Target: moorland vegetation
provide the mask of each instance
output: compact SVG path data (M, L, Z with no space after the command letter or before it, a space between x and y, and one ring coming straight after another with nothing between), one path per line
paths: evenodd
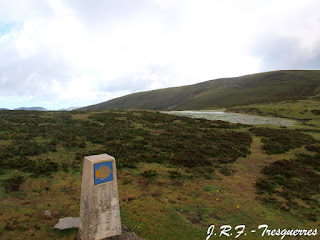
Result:
M319 166L320 160L318 127L301 125L303 130L268 126L261 127L177 116L151 111L113 109L101 112L78 112L0 111L0 239L74 239L77 229L62 231L52 229L60 218L68 216L78 217L79 213L82 161L84 156L103 153L107 153L115 157L118 170L119 191L122 221L133 231L146 239L189 239L205 239L208 226L214 224L218 226L228 224L236 226L244 222L247 227L256 228L257 222L279 228L315 228L319 217ZM53 212L49 217L43 213L48 209Z

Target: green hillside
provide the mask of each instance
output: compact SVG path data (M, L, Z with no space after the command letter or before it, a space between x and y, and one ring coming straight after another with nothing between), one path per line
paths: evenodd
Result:
M307 99L305 98L320 96L320 70L307 71L288 70L286 71L280 71L261 73L233 78L226 78L208 81L192 85L136 93L117 98L98 104L82 108L80 110L90 111L95 110L103 110L116 108L125 109L139 109L162 110L190 110L226 107L261 103L265 103L277 101Z

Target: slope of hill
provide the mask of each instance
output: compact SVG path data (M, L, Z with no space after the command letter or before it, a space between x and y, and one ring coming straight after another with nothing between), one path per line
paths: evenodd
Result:
M310 71L304 70L288 70L284 71L280 71L261 73L233 78L226 78L208 81L192 85L155 90L135 93L114 99L98 104L78 109L86 111L102 110L115 108L126 109L174 110L179 110L202 109L227 107L257 103L264 103L276 101L303 99L314 96L320 96L320 70L314 70Z

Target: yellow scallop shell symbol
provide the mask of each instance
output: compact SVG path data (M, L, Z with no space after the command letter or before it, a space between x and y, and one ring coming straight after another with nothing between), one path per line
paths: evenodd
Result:
M99 180L103 180L109 177L112 171L109 167L105 166L101 166L97 171L96 169L96 179L99 178L101 179Z

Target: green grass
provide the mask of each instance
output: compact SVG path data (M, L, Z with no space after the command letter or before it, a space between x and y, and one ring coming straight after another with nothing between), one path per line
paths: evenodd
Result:
M229 108L230 111L238 112L242 112L252 114L257 114L267 116L272 116L285 118L292 119L296 120L300 127L306 128L310 128L314 130L314 127L320 128L320 115L315 114L316 111L320 111L320 103L319 99L308 99L304 100L286 101L275 102L263 104L254 104L241 106L237 106Z
M309 135L315 133L304 131L305 135L292 129L272 128L250 128L244 125L174 116L147 111L133 111L113 110L104 112L22 112L0 111L0 126L2 130L0 137L0 239L74 239L78 229L62 231L52 229L61 217L79 217L82 161L85 155L107 153L115 157L118 169L119 196L122 222L144 239L205 239L208 226L214 224L217 228L227 224L234 227L244 223L248 229L256 229L259 224L268 224L270 228L293 228L310 229L319 227L306 209L299 215L295 205L288 205L289 210L278 209L275 203L265 204L264 198L270 196L260 195L255 183L266 178L275 190L279 184L278 179L269 179L268 170L278 161L296 159L301 173L302 165L313 171L314 180L319 176L317 159L312 158L319 143ZM283 132L290 134L290 147L284 149L281 154L268 154L264 149L265 139L272 139L278 146L287 146L288 141L282 137ZM21 174L24 178L19 191L5 191L5 180ZM292 199L302 206L311 202ZM302 191L293 191L288 188L287 192L295 196ZM306 174L301 174L301 181L310 181ZM48 209L53 212L49 218L43 214ZM256 235L249 235L244 239L257 239ZM312 205L315 214L319 209L318 205ZM316 127L302 127L316 131ZM312 192L308 192L309 196L313 197Z

